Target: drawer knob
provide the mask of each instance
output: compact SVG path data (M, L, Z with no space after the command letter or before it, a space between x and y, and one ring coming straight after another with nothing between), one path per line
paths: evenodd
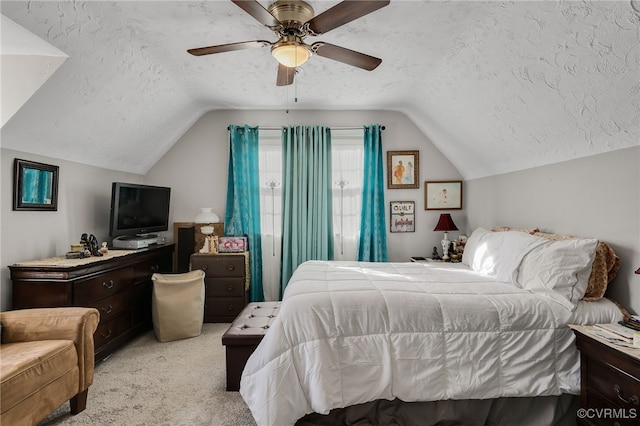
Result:
M104 307L101 309L103 313L108 314L110 314L111 313L113 308L111 304L109 304L108 307Z
M203 264L200 269L204 271L206 271L208 269L208 265L207 264Z
M230 293L231 292L234 290L234 286L235 285L232 284L228 285L227 289Z
M618 398L618 399L627 404L640 405L640 399L637 395L633 395L628 399L626 399L623 395L621 388L618 384L614 384L614 390Z
M229 271L233 271L235 269L235 265L231 264L227 264L226 269Z
M227 307L228 312L229 311L233 311L235 308L233 304L229 304Z
M103 282L102 284L105 289L109 289L113 288L114 284L114 282L113 280L109 280L109 282Z
M152 265L151 268L151 272L153 272L154 273L159 271L160 269L159 265Z
M109 328L108 332L105 332L101 333L101 336L106 339L110 338L112 335L112 330L110 329Z

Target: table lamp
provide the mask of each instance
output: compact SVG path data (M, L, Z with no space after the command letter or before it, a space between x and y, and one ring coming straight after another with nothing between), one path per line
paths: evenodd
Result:
M450 243L448 239L448 231L454 231L458 230L458 229L452 219L450 214L441 214L438 222L433 231L444 231L444 237L441 242L443 250L443 260L448 262L449 258L448 254Z
M210 207L206 207L204 208L200 208L200 212L195 219L195 223L200 224L207 224L200 228L200 232L205 235L205 238L203 246L199 252L202 253L209 253L216 252L215 247L215 243L213 240L211 235L214 233L214 228L211 224L219 222L219 217L214 213Z

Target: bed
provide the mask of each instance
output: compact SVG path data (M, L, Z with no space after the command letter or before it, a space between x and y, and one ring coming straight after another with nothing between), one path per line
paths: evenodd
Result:
M463 405L477 414L479 409L472 404L491 404L488 414L509 399L526 402L530 409L536 403L564 407L564 414L551 413L551 417L566 417L580 388L579 357L569 325L617 321L624 315L615 304L601 297L591 302L584 301L599 241L588 239L552 240L522 232L493 233L479 228L468 240L462 263L381 263L308 261L299 266L286 288L280 312L244 369L240 391L258 425L292 425L309 413L345 416L340 410L349 407L380 412L379 404L391 404L391 411L398 411L393 404L434 403L426 406L432 419L454 412ZM509 411L521 411L514 402Z

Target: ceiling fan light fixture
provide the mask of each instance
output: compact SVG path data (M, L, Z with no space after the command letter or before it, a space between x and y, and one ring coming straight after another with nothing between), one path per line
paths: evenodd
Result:
M295 42L286 42L288 43L277 44L273 46L271 52L273 57L281 64L290 68L295 68L305 63L311 56L311 51L306 45Z

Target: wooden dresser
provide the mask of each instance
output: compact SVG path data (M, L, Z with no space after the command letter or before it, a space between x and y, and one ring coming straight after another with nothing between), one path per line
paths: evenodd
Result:
M617 346L594 335L590 331L590 327L582 326L571 326L576 336L576 346L580 352L581 370L581 397L580 408L577 413L577 424L582 425L608 425L615 426L636 425L640 424L640 348L636 349Z
M248 293L250 277L249 272L249 252L241 253L203 254L196 253L191 255L191 270L202 269L205 273L205 305L204 322L232 322L248 303Z
M152 274L156 272L168 273L172 271L174 245L169 243L138 250L110 250L106 256L75 259L54 258L17 263L9 266L13 287L13 309L75 306L96 307L100 313L100 322L95 335L95 362L103 359L132 338L152 328L151 310Z

